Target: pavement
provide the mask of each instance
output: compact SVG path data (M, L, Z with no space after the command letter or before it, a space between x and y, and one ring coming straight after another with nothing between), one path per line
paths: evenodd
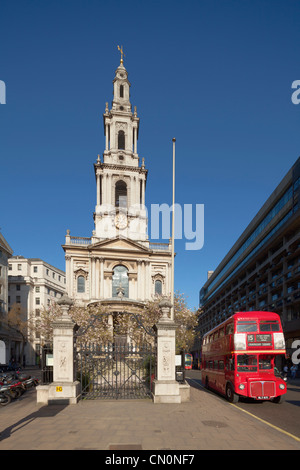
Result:
M149 451L163 452L168 451L229 450L300 450L300 439L296 439L243 412L218 396L201 389L191 387L190 401L182 404L154 404L151 399L135 400L83 400L75 405L52 404L47 406L36 404L36 389L29 390L19 399L12 402L7 407L0 407L0 450L95 450L119 452L123 450L134 452Z

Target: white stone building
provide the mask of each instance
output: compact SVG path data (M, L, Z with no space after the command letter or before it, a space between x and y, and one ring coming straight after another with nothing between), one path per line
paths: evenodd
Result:
M66 289L66 277L64 272L40 259L36 258L25 258L22 256L14 256L9 259L8 281L9 285L8 305L10 309L15 304L19 305L22 314L25 320L29 318L34 321L38 319L43 308L48 307L62 296ZM37 363L40 352L40 343L41 339L39 334L35 333L34 335L30 334L24 350L25 362L26 365L32 365ZM20 340L11 346L11 354L15 357L16 361L23 364L24 358L20 357L22 349Z
M94 166L96 182L96 205L94 213L95 228L91 237L83 237L71 236L69 229L63 247L65 252L66 266L67 292L70 298L84 305L95 303L104 304L113 317L114 312L138 312L147 300L152 299L156 294L171 295L171 244L151 243L148 238L147 229L147 212L145 206L145 197L147 174L144 158L140 158L137 151L137 145L140 121L135 106L133 113L131 108L128 75L122 59L113 79L113 98L111 110L107 102L103 116L105 140L105 148L102 158L99 156Z
M12 338L13 340L12 333L6 328L6 319L8 311L8 261L14 252L2 234L0 232L0 341L4 341L5 345L5 352L6 360L10 359L9 358L10 342Z

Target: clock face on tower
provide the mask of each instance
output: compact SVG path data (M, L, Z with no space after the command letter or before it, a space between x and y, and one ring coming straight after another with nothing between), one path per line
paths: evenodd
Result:
M119 212L115 217L115 224L116 228L121 229L123 229L127 227L127 222L128 224L127 217L124 213Z

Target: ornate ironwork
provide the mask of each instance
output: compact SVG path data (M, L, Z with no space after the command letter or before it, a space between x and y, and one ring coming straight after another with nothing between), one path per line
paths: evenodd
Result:
M88 331L101 316L109 316L113 314L110 312L103 312L105 313L100 313L95 315L91 315L89 324L83 329L77 327L76 332L74 335L75 338L82 336ZM123 315L128 315L135 319L139 327L143 328L144 330L149 336L156 337L156 334L154 330L146 327L145 326L142 321L141 316L132 312L119 312Z
M152 381L154 377L155 359L155 352L150 344L135 345L116 340L114 343L100 344L89 343L82 346L78 353L78 379L81 383L81 393L83 399L95 399L99 398L116 399L146 398L151 396Z

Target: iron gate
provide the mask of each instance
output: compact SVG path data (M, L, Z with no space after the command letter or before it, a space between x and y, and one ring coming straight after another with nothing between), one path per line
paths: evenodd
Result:
M152 380L154 378L156 351L150 344L134 345L127 343L117 343L99 344L89 343L82 346L78 353L77 369L78 373L78 379L81 383L81 393L83 399L95 399L99 398L114 399L131 399L151 397Z

